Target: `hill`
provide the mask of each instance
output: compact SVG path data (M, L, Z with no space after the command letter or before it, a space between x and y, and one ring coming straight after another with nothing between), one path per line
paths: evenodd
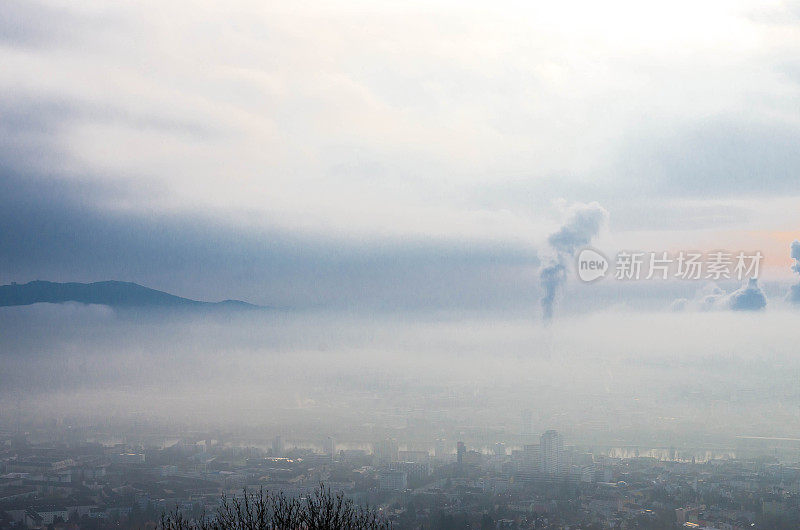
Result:
M53 303L76 302L88 304L98 304L123 308L147 307L156 308L226 307L235 308L254 308L259 307L237 300L227 300L218 303L206 302L180 297L161 291L145 287L132 282L110 281L87 283L62 283L38 280L23 284L0 285L0 306L15 306L39 303Z

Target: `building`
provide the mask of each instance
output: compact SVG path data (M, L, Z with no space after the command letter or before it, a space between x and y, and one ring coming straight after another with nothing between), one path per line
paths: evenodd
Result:
M678 508L675 511L677 525L683 525L687 523L698 523L700 513L705 509L705 505L701 505L697 506L693 506Z
M399 458L398 453L398 444L396 440L388 438L375 443L373 449L373 454L375 459L379 465L386 465L392 462L396 462Z
M328 436L323 442L323 451L324 453L333 457L336 453L336 444L334 438Z
M361 449L344 449L339 452L339 458L342 462L347 463L353 465L359 462L365 463L369 460L369 456L365 450Z
M110 455L110 461L115 464L131 465L134 464L145 464L145 453L121 453Z
M404 472L409 480L419 480L428 477L431 473L431 464L427 461L416 462L414 461L403 461L390 464L390 469Z
M426 451L417 451L407 450L405 451L399 451L399 461L404 462L430 462L430 454Z
M399 470L386 469L379 472L379 489L385 491L404 491L408 485L406 472Z
M11 463L8 471L20 473L42 473L53 472L65 469L74 466L75 462L73 459L65 457L35 457L31 456L20 459Z
M283 456L284 452L284 447L282 439L280 435L278 435L273 439L272 448L272 452L273 456L278 457Z
M448 453L446 441L443 439L436 439L434 446L434 458L442 460L448 460L452 458L451 453Z
M472 466L477 466L482 464L484 459L484 455L480 452L475 450L469 450L464 453L462 460L462 464Z
M526 444L522 450L514 450L512 453L512 460L517 471L530 474L537 473L541 470L541 457L540 446L537 444Z
M554 430L550 430L541 435L540 441L541 469L543 473L550 475L562 475L565 471L565 463L564 441L562 436Z
M458 442L457 443L457 462L460 467L464 464L464 457L466 453L466 447L464 443L465 442L460 441Z

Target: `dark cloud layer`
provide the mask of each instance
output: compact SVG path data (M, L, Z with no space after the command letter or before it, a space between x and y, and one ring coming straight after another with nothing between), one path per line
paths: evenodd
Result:
M222 220L202 216L146 215L103 211L92 206L90 196L104 191L54 178L24 176L5 166L0 181L0 266L5 282L38 279L64 281L127 280L201 299L239 298L262 304L292 307L320 306L481 307L507 303L506 297L523 299L520 284L537 263L533 250L499 245L479 245L447 241L370 241L334 240L270 230L244 230ZM534 285L528 285L528 296L535 296Z
M614 168L616 187L622 185L629 195L705 198L771 196L782 194L800 195L800 182L794 177L800 170L800 154L795 147L800 141L800 129L795 124L776 120L759 121L740 116L721 115L688 123L669 134L664 134L654 130L642 131L623 145Z
M524 280L538 263L534 249L504 244L479 244L453 240L324 238L274 229L245 229L232 222L196 211L190 214L161 214L108 210L101 205L144 193L112 179L90 178L65 169L70 159L57 142L63 125L88 111L77 104L17 98L0 102L0 132L0 283L41 279L57 281L94 281L110 279L132 281L192 298L211 300L238 298L260 304L283 307L479 308L520 303L536 296L534 282ZM148 189L151 199L158 197L158 189Z
M0 19L0 43L26 48L60 47L82 41L104 31L113 31L124 25L129 27L130 21L125 23L109 12L95 14L81 13L77 10L53 6L43 2L24 0L4 0L3 5L3 15Z

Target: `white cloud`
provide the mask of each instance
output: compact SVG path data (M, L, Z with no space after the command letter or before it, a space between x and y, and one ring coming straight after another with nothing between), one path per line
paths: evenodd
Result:
M64 11L83 24L44 47L17 40L0 49L0 85L7 97L61 101L80 109L53 129L64 155L55 169L78 178L117 182L120 191L99 206L137 211L204 210L236 221L341 235L444 236L539 240L548 232L542 212L526 204L482 206L474 190L501 188L520 178L539 196L553 198L552 179L562 179L569 190L617 189L658 202L663 191L652 183L663 175L638 138L668 139L715 115L800 124L795 102L797 87L776 67L797 51L800 38L751 16L757 2L680 2L662 6L637 2L537 4L520 3L500 10L477 3L416 3L306 2L278 5L242 1L221 6L212 2L123 4L61 2L25 8L27 25L36 26ZM632 170L625 162L638 156Z

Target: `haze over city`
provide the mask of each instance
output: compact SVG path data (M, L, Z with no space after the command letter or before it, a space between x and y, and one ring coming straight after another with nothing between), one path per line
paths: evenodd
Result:
M790 528L800 523L800 470L800 414L800 150L800 4L776 1L490 3L482 2L128 2L7 0L0 8L0 472L0 527L42 528L72 520L76 528L145 527L173 499L189 512L216 505L218 494L264 485L304 499L321 479L362 505L374 504L397 528L494 527L625 527ZM698 480L718 464L731 506L717 506ZM182 495L145 491L158 476L205 482ZM727 491L742 468L758 474L759 488ZM74 492L46 490L67 468ZM423 516L420 497L435 491L440 497ZM620 502L597 510L591 502L611 495ZM472 488L487 496L478 509L468 501ZM564 497L549 498L554 483L565 484ZM87 477L97 465L112 478ZM132 502L151 514L130 516Z

